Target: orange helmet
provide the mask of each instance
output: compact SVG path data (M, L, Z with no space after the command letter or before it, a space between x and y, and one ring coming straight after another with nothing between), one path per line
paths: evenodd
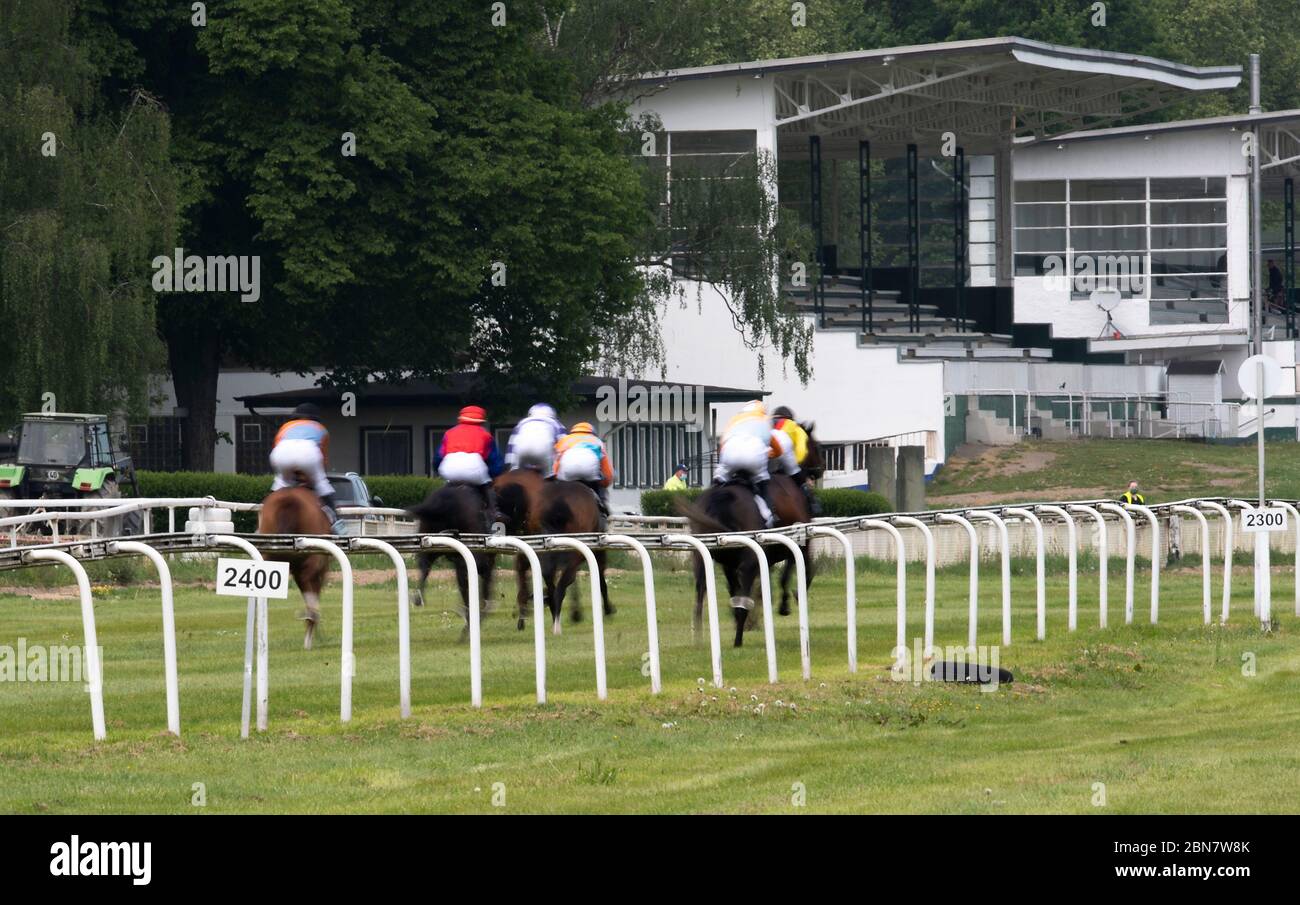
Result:
M469 424L482 424L486 422L486 413L483 407L474 405L470 405L462 408L459 413L457 422Z
M595 432L593 426L587 422L577 422L571 429L570 433L577 433L594 434Z

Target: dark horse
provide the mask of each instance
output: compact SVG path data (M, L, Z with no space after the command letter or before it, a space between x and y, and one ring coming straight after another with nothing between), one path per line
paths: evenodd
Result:
M709 488L691 504L681 503L678 508L690 519L693 533L724 533L761 531L765 526L749 480L746 476L739 476L726 484ZM736 626L734 646L742 647L744 630L755 624L753 587L759 571L755 554L745 548L723 548L712 552L713 560L723 568ZM783 474L773 474L768 492L777 528L811 521L812 515L807 498L793 479ZM780 580L781 594L779 614L785 616L790 614L790 579L797 571L791 554L785 545L765 545L769 568L784 563ZM694 626L696 633L700 632L706 587L703 558L696 555L693 563L696 591ZM802 425L809 436L809 451L802 468L809 477L818 478L824 468L819 446L813 437L814 424ZM805 541L803 552L806 568L807 587L811 585L813 573L810 541Z
M331 535L331 524L314 492L306 487L291 487L270 493L263 501L259 516L257 533L291 535ZM267 554L267 560L290 562L290 571L306 603L304 649L311 650L315 633L320 621L320 593L329 565L328 556L322 553Z
M489 530L484 499L476 488L464 484L450 483L436 489L424 501L408 510L416 518L419 534L445 533L484 534ZM462 602L462 614L466 621L465 632L468 632L469 604L468 571L462 556L451 548L418 553L419 579L414 601L416 606L424 606L424 592L429 574L436 559L441 556L449 556L455 569ZM480 610L484 611L491 596L491 585L495 554L476 552L473 556L479 578Z
M534 509L541 495L544 479L539 472L531 468L517 468L501 474L494 482L498 510L507 534L513 536L523 536L534 532ZM531 604L530 580L531 568L527 559L517 554L514 558L517 582L516 615L518 629L524 629Z

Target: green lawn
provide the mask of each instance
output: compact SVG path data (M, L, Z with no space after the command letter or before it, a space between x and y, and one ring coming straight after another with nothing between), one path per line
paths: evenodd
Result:
M992 495L998 501L1040 501L1081 498L1091 491L1116 499L1130 480L1138 480L1148 502L1161 502L1197 496L1237 496L1249 499L1257 494L1256 445L1232 445L1170 440L1081 440L1077 441L1025 441L1012 446L984 450L978 458L959 456L950 459L926 488L932 507L945 507L945 497L975 493ZM1267 442L1266 492L1272 497L1300 499L1300 444L1293 442Z
M238 737L244 602L191 586L177 594L183 738L166 736L157 591L141 587L97 592L109 739L93 743L87 698L77 683L0 683L0 812L493 812L494 787L510 812L791 812L800 787L810 811L968 813L1034 812L1300 811L1300 652L1293 636L1290 569L1273 582L1281 628L1266 637L1250 621L1249 580L1243 570L1230 627L1201 626L1199 573L1189 569L1162 574L1162 624L1122 626L1123 569L1112 569L1111 629L1097 630L1095 578L1081 578L1080 632L1066 633L1064 576L1051 577L1047 643L1034 642L1032 569L1017 563L1013 644L999 653L1016 682L990 694L968 687L893 682L888 673L894 606L891 568L864 564L858 580L861 672L846 673L842 567L823 568L811 592L813 681L800 682L796 620L777 618L782 685L767 685L761 634L750 635L742 651L724 645L724 689L698 685L709 676L707 647L691 641L687 574L658 571L665 691L652 697L641 667L647 637L638 572L618 573L611 583L618 612L607 624L610 700L595 698L590 619L548 640L550 704L534 704L532 632L516 632L505 597L512 584L498 586L498 609L484 621L484 709L469 707L468 664L448 581L437 582L428 607L412 612L414 716L399 721L393 583L358 589L354 722L339 725L338 584L326 593L329 646L302 652L297 599L271 603L270 732L244 742ZM36 600L0 589L0 645L79 643L81 628L76 600ZM940 572L937 642L958 645L965 637L965 569ZM985 569L981 643L999 639L996 568ZM912 569L910 636L921 633L921 569ZM1144 618L1147 587L1139 575L1136 611ZM1094 807L1094 783L1105 783L1106 807ZM204 784L206 806L191 804L195 783ZM1257 673L1243 676L1243 654L1253 657Z

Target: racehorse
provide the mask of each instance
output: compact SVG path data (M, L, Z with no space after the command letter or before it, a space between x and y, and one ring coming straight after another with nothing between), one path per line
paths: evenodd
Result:
M539 472L531 468L516 468L502 474L494 482L498 510L507 535L518 536L534 533L534 521L533 512L542 491L544 480ZM524 630L531 603L530 582L531 566L524 556L515 556L515 568L517 583L516 608L517 629Z
M738 475L726 484L709 488L693 503L679 502L678 510L690 519L693 533L725 533L761 531L765 525L755 499L750 477ZM736 624L735 647L743 646L743 631L755 625L752 591L759 563L751 551L740 548L723 548L712 552L713 560L722 567ZM811 521L812 515L807 499L795 481L786 474L772 474L768 494L774 517L774 529ZM769 568L784 562L780 581L781 593L779 615L790 615L790 579L797 571L792 555L785 545L765 545ZM813 435L814 423L802 424L809 437L809 448L802 469L811 479L819 478L825 468L819 445ZM694 627L697 636L701 629L703 606L706 589L704 559L696 554L693 565L696 588ZM803 551L808 586L812 585L813 571L810 540L805 540Z
M448 532L471 534L486 534L488 529L487 515L483 498L476 488L461 483L448 483L434 490L424 501L407 510L416 518L419 532L424 535ZM424 592L433 563L441 556L449 556L456 571L457 581L462 600L462 614L467 622L461 636L466 637L468 632L469 604L468 570L462 556L453 549L417 553L419 576L414 602L416 606L424 606ZM473 557L479 579L480 611L485 612L491 596L491 585L495 554L474 552Z
M331 524L314 492L306 487L296 486L272 492L263 501L259 516L257 533L289 535L331 535ZM320 593L329 565L328 555L321 553L277 553L265 555L267 560L290 562L290 571L306 603L304 649L311 651L315 634L321 619L320 604Z
M603 530L603 520L595 492L581 483L568 481L549 480L544 482L533 509L529 532L535 534L550 534L597 533ZM542 553L539 557L545 582L547 605L552 617L553 633L560 634L560 613L566 592L575 579L583 557L576 551ZM605 574L606 550L593 550L599 573L591 579L599 581L604 615L611 615L616 611L610 601ZM581 600L576 598L569 618L576 623L582 620Z

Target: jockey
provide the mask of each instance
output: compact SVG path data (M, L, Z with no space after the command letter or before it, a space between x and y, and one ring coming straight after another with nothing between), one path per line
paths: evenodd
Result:
M554 470L555 445L566 432L566 428L558 419L554 409L548 404L542 403L531 406L526 417L517 424L509 439L506 456L506 466L513 468L532 468L547 476Z
M609 512L608 491L614 477L611 463L603 442L595 433L591 423L579 422L573 426L572 430L558 441L555 447L555 476L560 480L581 482L591 488L597 495L602 513L607 516Z
M296 485L301 477L312 487L331 523L331 530L336 534L342 534L344 526L337 514L334 490L325 473L328 451L329 433L319 420L321 414L318 406L305 402L294 410L292 418L281 426L275 437L270 462L275 477L272 487L272 492Z
M780 406L773 410L773 425L777 440L781 444L783 452L773 464L773 470L782 472L790 476L802 490L808 502L810 511L815 516L822 510L816 498L811 480L802 472L802 467L808 456L809 450L809 437L807 431L798 422L789 408L784 406Z
M446 431L432 459L433 469L447 482L464 484L478 489L491 521L497 520L495 500L491 485L492 479L504 471L504 464L492 434L483 427L486 420L486 412L482 407L471 405L461 408L458 417L458 424Z
M783 451L762 402L755 400L749 402L730 420L720 440L718 464L714 476L714 484L722 484L731 480L739 473L747 474L751 480L759 510L767 526L772 527L774 520L768 496L769 472L769 460L780 456Z

